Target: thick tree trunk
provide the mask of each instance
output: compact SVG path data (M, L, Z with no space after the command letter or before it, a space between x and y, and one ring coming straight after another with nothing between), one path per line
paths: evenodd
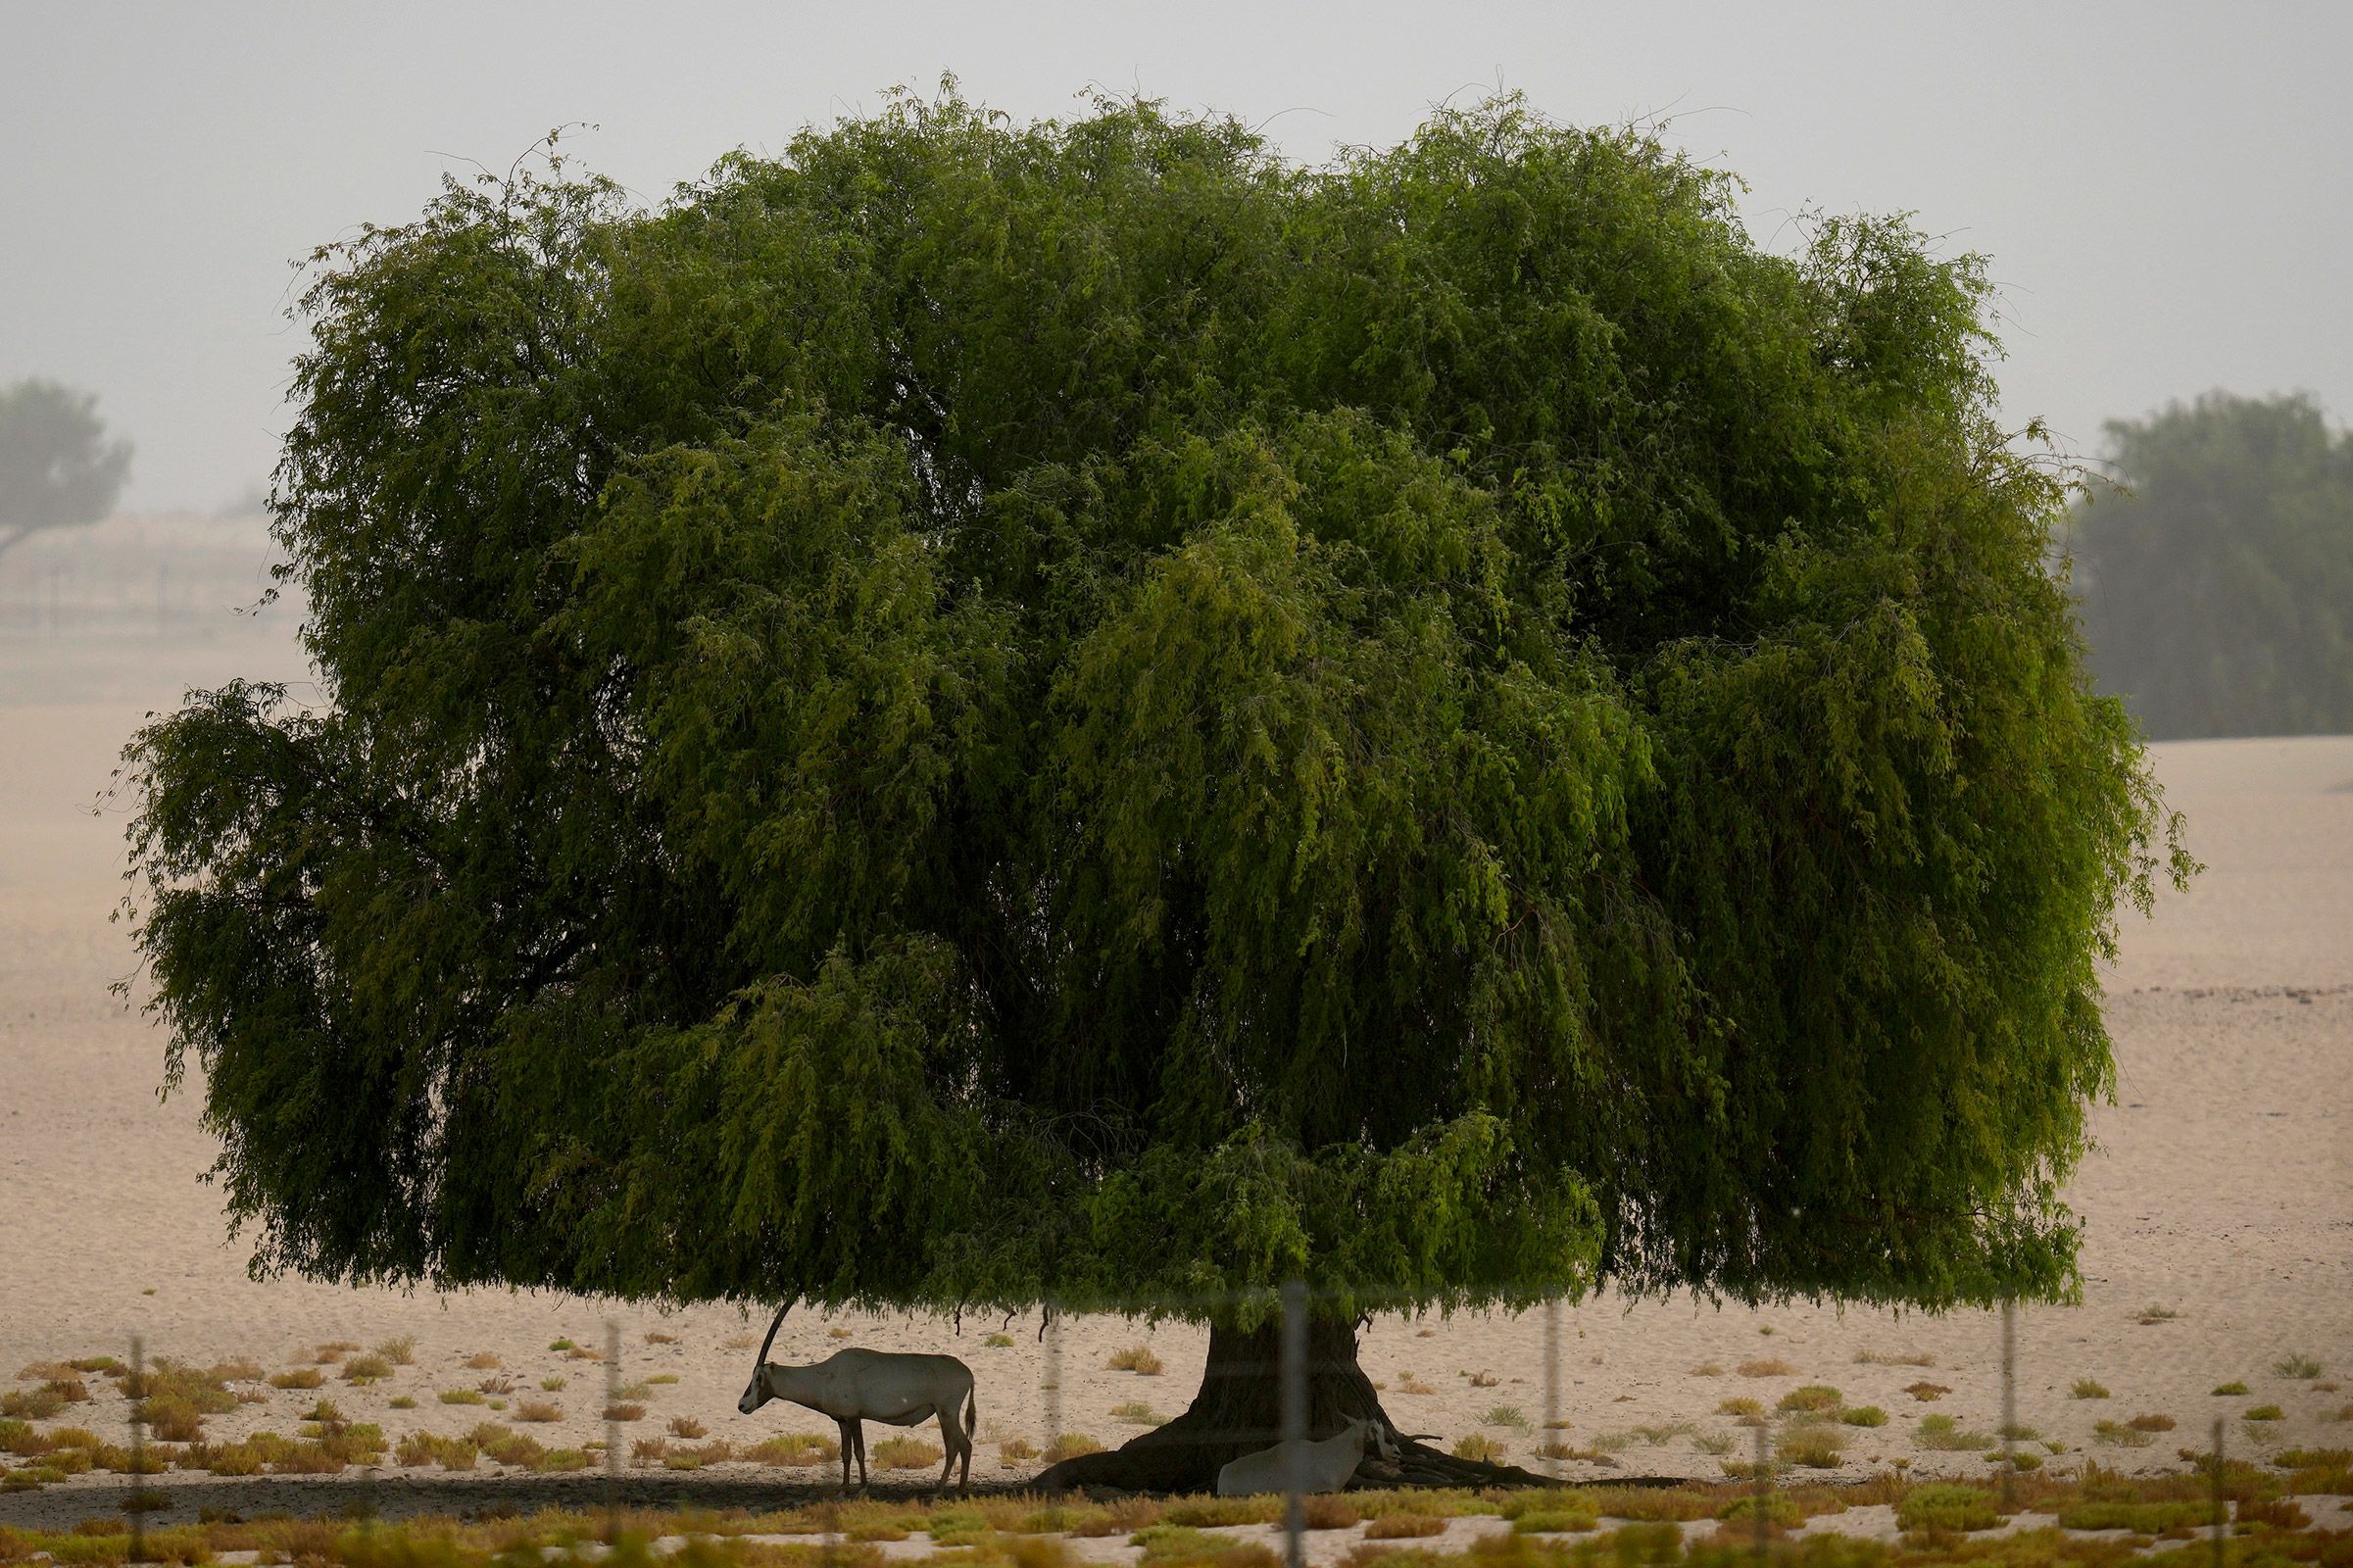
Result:
M1035 1483L1042 1492L1091 1488L1176 1493L1214 1491L1219 1468L1239 1456L1275 1446L1281 1431L1280 1323L1271 1321L1250 1332L1213 1326L1201 1389L1184 1414L1117 1449L1075 1457L1051 1466ZM1349 1419L1370 1418L1397 1432L1369 1379L1357 1364L1357 1340L1351 1325L1311 1320L1307 1337L1307 1437L1329 1437ZM1401 1460L1393 1467L1369 1451L1354 1484L1474 1486L1548 1484L1546 1478L1517 1468L1462 1460L1398 1435Z

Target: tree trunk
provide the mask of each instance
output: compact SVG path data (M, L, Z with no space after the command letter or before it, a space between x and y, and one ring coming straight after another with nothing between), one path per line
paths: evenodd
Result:
M1275 1446L1281 1431L1280 1321L1272 1320L1248 1332L1213 1325L1201 1390L1185 1413L1116 1449L1069 1458L1048 1468L1034 1484L1043 1492L1089 1488L1174 1493L1214 1491L1219 1469L1236 1457ZM1402 1456L1397 1465L1386 1464L1369 1448L1354 1484L1471 1486L1549 1484L1547 1478L1515 1468L1459 1459L1400 1435L1357 1362L1357 1339L1352 1325L1309 1319L1306 1349L1307 1438L1329 1437L1351 1418L1374 1419L1395 1434Z

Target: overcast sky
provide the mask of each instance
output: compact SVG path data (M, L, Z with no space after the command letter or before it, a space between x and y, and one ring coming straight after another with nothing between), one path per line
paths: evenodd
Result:
M1788 249L1790 210L1911 210L1951 247L1987 253L2005 296L2008 414L2044 416L2081 450L2097 450L2100 423L2207 389L2314 391L2340 418L2353 414L2353 328L2346 284L2353 228L2353 5L1612 5L958 4L131 5L0 0L0 385L35 373L98 391L103 414L138 447L126 508L219 507L265 478L286 418L289 260L357 223L409 219L466 158L503 168L551 125L596 122L569 143L586 162L653 201L734 146L778 150L797 127L875 106L879 87L958 73L968 96L1025 119L1065 114L1090 83L1259 120L1296 159L1320 163L1338 143L1391 143L1407 135L1435 100L1503 84L1554 119L1581 123L1671 115L1670 139L1748 182L1748 220L1759 241Z

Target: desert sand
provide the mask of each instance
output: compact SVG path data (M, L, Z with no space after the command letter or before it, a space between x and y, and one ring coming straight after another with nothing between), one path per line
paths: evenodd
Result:
M164 1037L142 1011L126 927L109 920L122 892L123 808L99 801L122 744L147 710L173 705L184 683L297 671L285 646L257 632L201 646L103 651L52 679L36 666L57 652L22 640L1 646L0 888L0 1391L23 1366L129 1348L200 1362L244 1355L273 1369L314 1361L322 1342L414 1339L415 1363L370 1386L280 1392L208 1422L208 1437L291 1431L319 1394L389 1433L460 1433L508 1413L438 1399L485 1379L464 1359L494 1352L518 1392L560 1405L560 1419L526 1429L552 1448L601 1439L606 1367L549 1348L559 1338L601 1348L613 1323L625 1385L661 1375L625 1444L684 1417L736 1444L828 1423L786 1406L736 1414L758 1323L729 1308L657 1311L571 1297L490 1292L439 1295L247 1277L245 1247L226 1234L196 1085L159 1100ZM2117 1102L2092 1113L2098 1145L2068 1191L2087 1225L2082 1304L2021 1309L2017 1327L2019 1419L2065 1455L2133 1469L2175 1468L2222 1416L2234 1453L2347 1442L2353 1357L2353 737L2160 746L2156 767L2207 871L2186 895L2166 894L2151 922L2128 913L2107 1002L2119 1064ZM1982 1454L1919 1450L1915 1424L1933 1410L1984 1431L2000 1421L1998 1318L1980 1311L1937 1316L1796 1303L1760 1310L1602 1296L1560 1313L1560 1436L1616 1463L1568 1462L1570 1477L1715 1476L1751 1442L1717 1405L1824 1382L1891 1418L1855 1436L1840 1472L1984 1473ZM844 1344L956 1352L976 1369L983 1437L974 1481L1017 1482L1038 1464L1001 1460L999 1440L1044 1441L1059 1397L1059 1427L1116 1444L1139 1428L1112 1408L1136 1400L1163 1417L1183 1408L1198 1379L1205 1336L1185 1324L1076 1319L1060 1333L1057 1390L1037 1322L793 1314L774 1357L811 1360ZM1498 1404L1545 1420L1544 1314L1375 1322L1363 1357L1400 1424L1448 1439L1481 1431L1523 1460L1544 1434L1485 1418ZM389 1468L364 1484L447 1508L586 1494L597 1477L501 1478L488 1463L466 1480ZM691 1475L648 1474L637 1499L729 1500L829 1473L728 1465ZM0 1500L0 1522L79 1518L127 1477L96 1475ZM238 1488L254 1509L306 1484L171 1476L175 1515ZM122 1442L128 1410L110 1383L91 1379L94 1397L58 1417ZM2095 1421L2168 1414L2180 1427L2135 1449L2094 1444ZM1148 1344L1166 1366L1158 1377L1105 1369L1112 1348ZM2320 1378L2275 1370L2290 1354L2320 1360ZM1904 1391L1924 1379L1950 1389L1931 1405ZM2109 1398L2070 1397L2084 1377L2106 1386ZM2284 1411L2278 1422L2239 1419L2265 1402ZM1789 1371L1743 1377L1741 1364L1770 1360Z

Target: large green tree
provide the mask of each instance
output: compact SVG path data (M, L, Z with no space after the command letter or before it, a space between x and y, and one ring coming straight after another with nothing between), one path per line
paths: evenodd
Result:
M2094 673L2103 689L2118 693L2155 739L2353 732L2353 432L2331 431L2320 407L2306 395L2253 399L2216 392L2142 419L2108 423L2114 466L2126 488L2097 492L2079 508L2069 538Z
M1984 272L1891 220L1832 221L1794 258L1759 251L1735 217L1731 182L1634 133L1555 128L1510 99L1436 118L1404 145L1299 170L1235 122L1108 101L1074 122L1015 125L948 95L800 136L779 160L737 156L653 213L565 173L449 190L418 219L321 254L274 507L325 700L245 683L198 696L136 740L141 927L176 1073L199 1060L230 1206L259 1227L258 1266L345 1279L515 1283L662 1299L1156 1310L1211 1319L1208 1389L1185 1419L1084 1473L1199 1486L1271 1411L1265 1302L1294 1274L1317 1288L1315 1424L1378 1402L1352 1361L1359 1309L1524 1304L1600 1285L1946 1303L2069 1292L2078 1231L2056 1194L2112 1070L2095 971L2120 896L2143 898L2171 841L2124 711L2090 692L2064 594L2039 568L2064 494L1991 424Z
M0 556L38 531L92 523L110 512L127 473L131 450L126 442L108 439L93 395L35 377L0 389Z

